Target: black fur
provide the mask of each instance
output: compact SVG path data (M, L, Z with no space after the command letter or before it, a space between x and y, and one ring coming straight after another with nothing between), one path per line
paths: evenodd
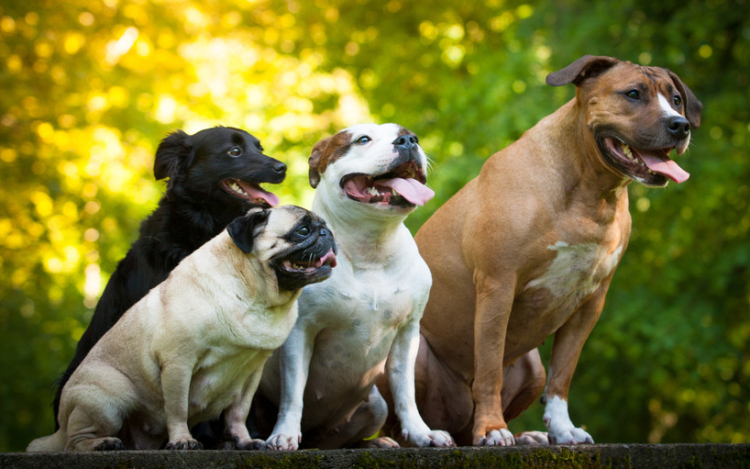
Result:
M117 321L123 314L152 288L162 282L179 262L203 244L221 232L231 221L257 206L250 201L230 194L222 188L221 181L230 178L252 183L280 183L286 175L286 167L283 163L264 155L258 139L243 130L226 127L214 127L189 135L179 130L170 134L160 143L155 156L154 172L156 179L169 178L166 192L153 213L141 223L139 237L111 276L95 309L91 322L78 343L74 358L60 379L53 405L57 428L57 417L62 389L74 371L96 343Z
M332 266L322 266L314 275L303 271L289 271L281 267L284 260L293 260L303 264L319 259L332 250L335 254L338 250L333 235L324 220L311 213L310 215L306 216L288 233L283 238L295 244L289 249L274 256L272 264L275 268L279 289L289 291L300 289L309 284L321 281L328 278L332 272ZM307 229L307 233L302 235L300 231L301 227Z
M231 222L227 227L228 233L237 247L241 249L246 254L252 252L255 237L259 231L258 228L262 227L267 222L269 215L268 211L263 210L252 212L245 216L239 217Z

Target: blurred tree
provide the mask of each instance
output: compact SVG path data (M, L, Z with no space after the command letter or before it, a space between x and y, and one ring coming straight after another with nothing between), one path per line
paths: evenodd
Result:
M585 424L598 442L750 442L750 292L749 125L750 14L747 0L620 2L486 0L474 3L348 0L268 2L165 0L148 3L124 0L50 2L39 0L24 3L0 1L0 170L0 451L22 450L32 438L52 431L51 384L67 364L106 280L135 237L139 221L154 207L163 187L150 175L154 149L166 132L180 127L191 133L217 123L242 127L258 136L271 154L290 165L289 178L276 191L284 202L308 205L313 193L306 181L308 151L317 140L358 121L397 122L415 131L434 164L429 179L438 196L408 219L412 230L477 173L484 160L573 96L573 87L551 89L544 85L544 76L585 54L612 55L644 64L667 67L679 74L705 104L703 127L693 135L693 146L681 163L693 176L687 183L658 190L630 185L634 229L630 245L613 283L602 319L585 348L570 397L573 421ZM540 404L511 424L511 430L542 429Z

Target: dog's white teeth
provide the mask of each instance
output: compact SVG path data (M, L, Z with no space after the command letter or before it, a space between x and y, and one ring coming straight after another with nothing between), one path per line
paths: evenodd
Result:
M634 159L633 154L632 156L632 151L628 145L627 144L623 144L622 147L623 153L630 159Z
M235 191L242 194L246 194L244 190L235 182L233 182L230 184L230 188Z
M378 190L373 186L370 186L368 189L368 193L373 196L378 196L379 194Z
M391 193L393 196L397 196L399 194L394 190L396 189L391 189Z

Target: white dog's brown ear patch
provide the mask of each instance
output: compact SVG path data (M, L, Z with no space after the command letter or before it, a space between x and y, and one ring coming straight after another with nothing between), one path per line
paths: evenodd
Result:
M316 188L320 181L321 174L324 173L328 165L344 155L351 144L351 134L345 130L330 137L324 139L316 143L313 148L309 160L309 182L312 187Z
M234 219L227 227L228 233L237 247L241 249L244 253L248 253L252 252L254 243L254 238L259 232L258 228L262 226L267 222L269 215L269 210L257 210L251 212L244 216Z

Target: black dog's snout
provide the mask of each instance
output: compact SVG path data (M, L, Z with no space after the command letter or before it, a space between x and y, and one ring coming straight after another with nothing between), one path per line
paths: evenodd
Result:
M396 147L406 150L410 150L417 145L418 141L417 137L413 135L401 135L391 143Z
M273 170L279 173L283 173L286 171L287 167L283 162L278 162L273 165Z
M679 139L683 139L687 137L690 133L690 124L687 119L681 116L673 116L668 120L667 125L667 129L675 138Z
M330 231L326 228L321 228L319 232L319 235L322 237L326 237L330 236Z

